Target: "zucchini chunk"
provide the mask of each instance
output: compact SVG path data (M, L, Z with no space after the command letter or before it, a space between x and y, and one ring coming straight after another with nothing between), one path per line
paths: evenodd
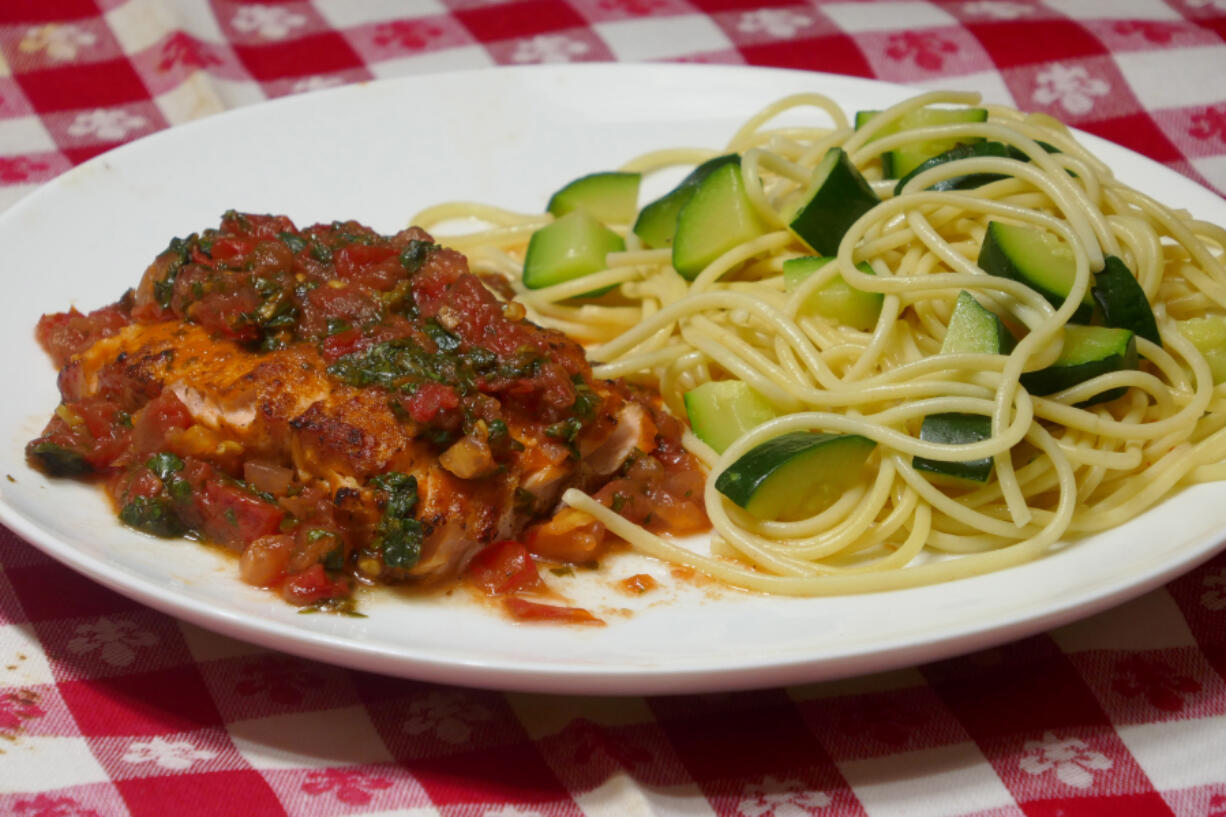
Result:
M967 291L963 290L958 295L941 348L941 354L1008 354L1014 346L1014 338L997 315L984 307Z
M565 215L535 232L530 239L524 260L523 283L527 288L537 289L569 281L607 268L606 258L609 252L623 251L625 247L623 239L582 208ZM595 296L609 290L605 288L599 291L585 294Z
M1036 228L993 221L989 223L977 264L987 273L1019 281L1038 292L1057 308L1061 306L1071 290L1075 273L1075 267L1072 249L1055 235ZM1071 320L1087 324L1093 315L1094 300L1089 288Z
M811 313L821 315L843 325L850 326L861 331L871 331L878 321L884 297L883 293L868 292L853 288L841 275L837 275L809 295L802 307L802 313ZM808 256L786 260L782 265L785 289L790 292L798 288L806 279L833 259L829 257ZM869 275L875 273L867 262L861 262L856 268Z
M598 220L606 224L629 224L636 214L641 174L622 172L601 172L583 176L574 180L553 194L547 205L547 212L559 218L576 209L584 209Z
M960 144L945 152L925 161L900 179L894 190L895 195L899 194L912 177L926 170L944 163L961 159L981 157L1009 158L1028 163L1030 160L1029 156L1014 146L994 141L983 141L966 144ZM1007 177L1000 174L978 173L946 179L925 189L932 191L963 190L973 188ZM1045 142L1038 141L1039 146L1049 153L1059 153L1059 149Z
M981 137L932 140L925 142L907 144L881 155L884 178L903 178L926 161L950 150L960 144L968 144L983 141ZM950 124L985 122L989 116L987 110L980 108L922 108L904 114L891 125L880 131L877 138L894 134L904 131ZM881 111L861 111L856 114L855 125L858 130Z
M944 444L961 445L979 442L991 436L991 418L983 415L959 413L942 413L926 416L921 427L920 440ZM986 483L991 475L994 461L992 457L953 462L935 460L916 456L911 463L916 470L969 482Z
M1104 269L1095 275L1091 293L1102 314L1104 325L1131 330L1137 335L1161 346L1161 340L1152 309L1138 281L1122 260L1114 256L1107 256Z
M790 230L808 246L821 255L832 256L836 254L841 241L848 228L880 201L844 151L836 147L829 150L814 171L810 187L800 204L787 219Z
M1218 315L1208 315L1189 319L1176 321L1177 330L1206 358L1215 384L1226 382L1226 316Z
M707 382L685 393L684 401L688 418L692 429L697 436L719 453L723 453L730 444L751 429L777 416L770 404L747 384L739 379Z
M1137 368L1138 358L1134 332L1123 328L1069 324L1064 327L1064 343L1062 351L1057 360L1048 368L1021 374L1020 383L1032 394L1041 396L1058 392L1100 375L1116 371ZM1126 389L1116 387L1079 404L1085 406L1116 399L1124 394Z
M700 183L690 199L679 212L672 254L673 264L679 274L688 280L693 280L712 262L729 250L763 235L766 231L746 193L741 175L741 169L738 163L723 165L712 172Z
M699 165L668 193L643 207L631 229L646 246L653 249L667 248L672 246L677 227L678 215L685 204L689 202L697 188L712 172L726 165L733 164L739 166L741 157L737 154L728 154L713 158Z
M875 446L876 442L859 435L798 431L767 440L744 454L717 477L715 488L756 518L789 521L813 515L826 507L857 480L865 462Z

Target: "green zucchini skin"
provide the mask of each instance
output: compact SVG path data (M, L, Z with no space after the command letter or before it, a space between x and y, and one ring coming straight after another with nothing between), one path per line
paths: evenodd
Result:
M1022 373L1020 384L1032 394L1040 396L1056 393L1097 376L1111 372L1137 368L1138 356L1134 332L1123 328L1069 324L1064 327L1065 334L1064 347L1058 359L1049 367L1033 372ZM1117 399L1127 391L1124 387L1108 390L1078 405L1086 406Z
M794 520L814 514L830 504L858 478L865 461L875 447L875 442L860 435L797 431L767 440L746 452L717 477L715 487L730 500L756 517L764 519Z
M992 221L988 226L977 263L987 273L1019 281L1034 289L1058 309L1070 293L1075 273L1075 266L1071 249L1055 236L1037 228ZM1080 323L1088 323L1094 314L1094 301L1088 289L1071 320Z
M1114 256L1107 256L1104 269L1095 275L1092 296L1102 314L1105 325L1129 330L1161 347L1162 343L1152 309L1138 281L1122 260Z
M577 178L553 194L548 203L546 211L558 218L577 209L585 209L596 219L606 224L627 224L635 217L641 174L624 172L598 172Z
M771 404L742 380L724 380L705 383L685 393L684 402L691 427L695 434L719 453L723 453L730 444L751 429L777 416Z
M960 144L949 150L924 162L898 181L894 191L895 196L900 194L911 178L928 169L948 162L962 159L982 157L1007 158L1029 163L1029 156L1012 145L994 141L984 141L967 144ZM1007 177L1001 174L977 173L945 179L925 189L931 191L940 191L972 189ZM1060 153L1059 149L1040 140L1037 144L1048 153Z
M991 418L982 415L959 413L940 413L925 417L921 427L920 439L929 442L953 445L961 445L979 442L991 436ZM953 462L936 460L916 456L911 463L916 470L976 483L986 483L991 475L994 461L992 457Z
M580 208L569 213L533 233L526 252L523 270L523 282L528 289L536 289L558 284L605 269L607 253L625 250L624 240L584 210ZM594 296L608 292L608 287L584 295Z
M673 242L672 257L673 264L679 274L688 280L693 280L711 263L726 252L765 233L765 228L746 193L739 164L730 163L717 168L704 179L678 214L676 234Z
M832 256L837 254L839 245L848 228L881 201L842 149L837 147L830 149L814 171L812 185L804 200L788 221L790 230L808 246L821 255Z
M739 154L728 154L715 157L699 165L668 193L644 206L631 229L647 247L654 249L668 248L672 246L676 232L678 215L700 185L711 173L726 165L740 165L741 158Z

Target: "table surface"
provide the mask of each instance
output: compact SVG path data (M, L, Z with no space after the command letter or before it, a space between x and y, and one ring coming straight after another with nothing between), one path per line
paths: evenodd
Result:
M652 698L588 698L483 692L394 679L317 664L230 640L162 615L94 585L0 528L0 814L42 817L194 814L295 815L353 814L542 817L549 815L723 815L747 817L826 815L1166 815L1226 817L1226 554L1128 605L1040 636L947 661L839 682L730 694ZM264 99L376 78L505 64L569 61L682 61L781 66L864 76L915 85L978 90L991 100L1049 113L1143 153L1220 192L1226 187L1226 0L1115 0L752 3L739 0L329 0L251 3L222 0L4 0L0 5L0 209L82 161L151 132Z

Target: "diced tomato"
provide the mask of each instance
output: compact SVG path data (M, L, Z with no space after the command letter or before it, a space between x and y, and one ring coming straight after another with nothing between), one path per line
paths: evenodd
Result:
M135 455L169 449L168 440L174 433L183 431L193 424L194 420L187 408L173 391L166 390L152 400L133 418L132 439L132 449Z
M245 258L254 248L257 242L253 239L235 236L224 236L214 240L209 252L213 260L230 265L236 264Z
M351 328L327 337L320 344L321 352L325 360L329 364L348 354L352 353L361 348L363 339L361 331L355 328Z
M329 578L322 564L317 563L297 574L291 576L281 584L280 591L283 598L290 603L301 606L312 604L323 600L348 596L351 590L347 582Z
M519 621L575 624L605 626L605 622L583 608L543 604L512 596L504 599L503 604L512 617Z
M36 338L51 357L57 367L61 367L73 356L92 346L97 340L114 334L128 324L131 320L122 304L118 303L94 311L86 315L73 308L66 312L46 314L41 317L36 328Z
M477 554L470 563L465 574L467 580L488 595L492 596L538 589L541 585L541 580L535 564L526 547L516 541L504 540L489 544Z
M210 480L205 483L201 499L204 531L210 540L233 548L242 548L259 537L277 533L285 512L276 505L252 495L236 484L221 480Z
M435 383L425 383L420 385L414 393L400 398L400 402L415 422L424 424L432 422L439 414L454 410L460 405L459 396L455 389L447 385Z
M334 261L336 273L339 278L379 290L387 290L394 286L396 282L404 277L405 272L398 259L394 248L387 245L373 245L353 244L341 249L334 254Z

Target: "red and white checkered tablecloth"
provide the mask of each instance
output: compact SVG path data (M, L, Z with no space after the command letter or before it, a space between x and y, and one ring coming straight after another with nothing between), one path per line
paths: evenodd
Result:
M1226 817L1226 555L1218 557L1156 592L1097 617L1010 645L943 662L845 682L716 696L604 699L503 694L420 684L312 663L223 638L149 610L93 584L0 529L0 814L24 817L118 817L122 815L386 815L492 817L710 815L733 817L1163 815ZM741 0L325 0L249 3L222 0L0 0L0 208L81 161L154 131L267 98L375 78L503 64L566 61L697 61L790 67L981 91L992 100L1044 111L1152 157L1221 193L1226 184L1226 0L919 0L754 3Z

